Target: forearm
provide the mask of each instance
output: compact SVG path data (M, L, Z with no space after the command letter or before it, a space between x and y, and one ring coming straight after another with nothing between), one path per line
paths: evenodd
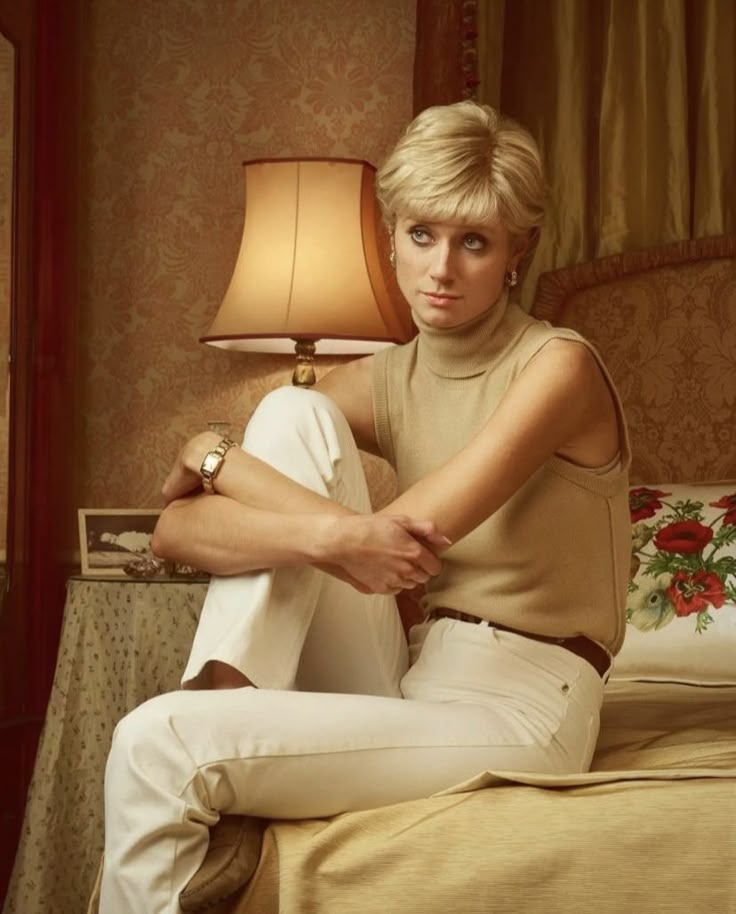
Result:
M492 515L556 454L582 466L594 467L609 461L620 445L617 415L612 395L596 361L586 348L577 343L562 342L558 348L543 349L518 376L484 425L458 453L403 493L382 511L390 513L398 512L426 518L455 543Z
M214 574L229 575L266 568L329 562L331 556L329 551L331 516L327 514L294 513L290 516L243 505L227 497L207 495L181 499L170 504L163 512L155 529L152 544L154 553L162 558L190 565Z
M266 462L234 446L227 453L215 481L215 488L217 492L241 504L262 510L289 515L323 513L339 516L354 513L330 499L288 477ZM201 481L199 469L206 454L217 446L220 440L219 436L206 432L196 436L185 445L163 486L162 493L166 504L187 495L200 488Z
M215 479L216 495L201 494L199 469L204 455L219 442L203 432L184 446L162 489L166 506L154 534L153 548L156 554L217 574L230 575L258 569L308 564L321 568L367 593L393 593L422 582L441 568L432 549L444 548L448 543L429 523L407 517L389 517L358 513L286 477L270 465L234 447L229 449Z
M511 481L508 475L504 478L501 467L489 467L482 454L466 451L438 470L421 479L380 510L379 514L406 514L410 516L420 516L430 521L453 543L461 539L498 509L513 491L515 480Z
M258 509L289 515L323 513L339 516L356 513L342 505L288 477L269 464L242 450L233 448L228 454L216 481L216 491L238 502Z

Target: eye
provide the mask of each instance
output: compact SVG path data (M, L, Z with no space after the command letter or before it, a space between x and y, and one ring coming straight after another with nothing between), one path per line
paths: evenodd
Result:
M416 225L409 228L408 233L411 238L416 244L423 245L429 244L431 240L431 236L427 229L420 225Z
M475 251L481 251L485 249L487 245L487 241L482 235L475 233L469 233L463 237L463 244L468 250Z

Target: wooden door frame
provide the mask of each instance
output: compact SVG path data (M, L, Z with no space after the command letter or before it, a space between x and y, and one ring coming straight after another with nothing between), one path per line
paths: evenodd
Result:
M0 619L0 769L7 789L0 830L0 900L5 896L23 815L27 790L54 671L63 609L74 501L74 445L77 416L74 377L77 318L77 218L81 3L76 0L0 0L0 27L16 46L17 63L14 231L12 290L8 542L7 549L9 588Z

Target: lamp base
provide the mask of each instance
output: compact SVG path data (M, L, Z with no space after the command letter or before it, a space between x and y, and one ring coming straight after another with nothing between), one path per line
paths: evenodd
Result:
M316 346L316 342L309 340L295 340L295 350L297 362L292 377L292 385L302 387L311 387L316 381L316 376L313 365Z

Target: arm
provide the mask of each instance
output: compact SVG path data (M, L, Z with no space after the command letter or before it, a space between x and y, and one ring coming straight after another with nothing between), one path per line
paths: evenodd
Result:
M232 449L218 478L218 489L237 505L220 513L220 499L209 497L177 503L177 523L168 507L162 516L153 546L158 555L178 558L220 574L304 561L317 564L358 586L377 592L394 592L440 571L434 553L450 544L437 530L441 529L456 541L492 514L555 452L582 465L598 466L611 458L619 446L617 420L610 390L588 348L576 343L555 340L543 348L518 377L480 433L446 464L411 487L378 513L403 528L404 539L396 553L396 529L372 529L370 516L351 526L346 519L361 516L299 485L251 455ZM370 359L365 359L333 370L319 387L334 398L363 442L375 446L370 405L370 422L364 412L370 401ZM218 443L218 436L205 432L186 445L164 486L164 499L171 501L199 484L198 468L205 453ZM299 542L283 540L284 513L296 521L292 534ZM319 547L306 543L317 529L327 532L327 542ZM381 555L390 557L391 569L381 567ZM411 517L428 518L429 524L411 521ZM374 551L370 557L364 550L368 543ZM309 515L306 524L296 515ZM213 512L209 521L201 512ZM386 533L390 541L376 539ZM334 525L323 525L331 516ZM427 550L418 539L432 546Z
M407 517L362 515L336 505L339 511L314 513L298 512L288 515L244 505L225 495L195 495L173 501L164 510L155 529L152 544L154 553L164 558L172 558L217 574L228 575L258 569L299 564L312 564L348 582L364 593L394 593L423 582L439 570L439 561L419 539L431 541L435 535L432 523L413 521Z
M383 510L418 515L434 521L451 540L457 541L496 511L555 453L584 466L602 465L613 457L620 446L616 412L611 393L594 357L583 344L555 339L543 347L516 379L486 424L471 442L441 467L408 489Z
M314 564L349 582L361 590L384 593L415 586L441 570L434 552L449 545L431 524L402 516L362 516L300 485L249 453L231 448L216 480L219 496L191 497L200 484L199 468L205 454L217 445L220 436L203 432L184 446L162 488L166 506L154 536L154 552L166 558L174 558L219 574L232 574L259 568L306 563ZM344 366L351 378L336 385L336 389L352 391L358 403L343 399L339 404L364 427L372 427L372 409L369 386L367 392L370 420L361 419L361 404L366 402L365 391L353 380L351 366Z
M351 514L349 510L292 480L265 462L241 450L231 449L217 478L217 491L241 503L265 510L290 513L326 513L338 515ZM364 450L377 453L378 449L373 428L373 414L371 381L372 357L367 357L335 368L316 384L314 389L330 397L345 416L358 446ZM221 440L214 432L204 432L189 441L180 453L162 488L165 505L200 487L199 467L206 453L214 448Z
M245 506L223 495L194 495L174 500L167 505L153 533L152 548L156 555L177 560L217 574L227 575L268 567L278 567L289 564L304 564L327 559L328 515L301 513L293 515L286 524L283 515Z
M381 456L375 436L372 391L372 377L374 357L369 356L345 364L331 370L315 385L315 389L329 397L336 403L347 420L359 448L367 452Z

